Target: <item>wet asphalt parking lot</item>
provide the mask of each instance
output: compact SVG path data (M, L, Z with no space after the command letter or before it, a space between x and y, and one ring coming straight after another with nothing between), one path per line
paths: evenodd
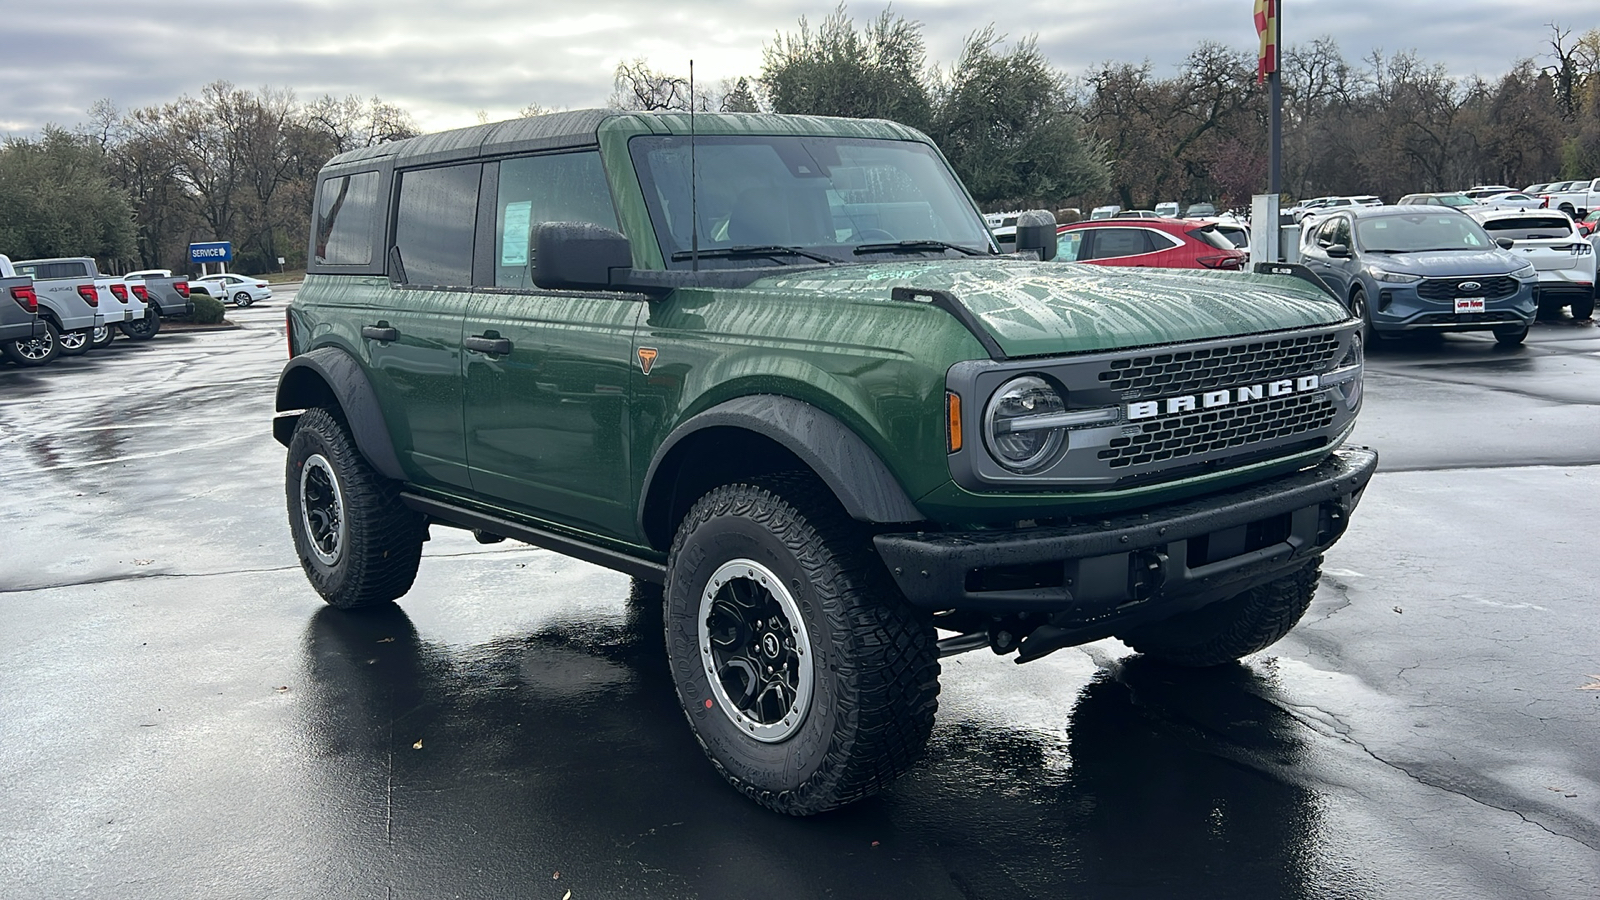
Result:
M466 533L435 527L416 585L396 609L357 616L326 608L302 576L288 541L282 491L283 449L270 438L273 386L285 355L281 316L292 287L262 306L228 312L241 329L160 336L34 370L0 367L0 897L14 898L963 898L1598 898L1600 887L1600 328L1537 325L1526 348L1505 353L1480 336L1408 343L1371 355L1358 442L1379 448L1384 461L1345 539L1328 555L1316 603L1287 639L1235 667L1201 673L1164 671L1108 640L1022 666L984 651L944 659L940 711L929 758L884 794L840 812L800 821L758 809L723 784L693 742L667 679L653 595L622 576L516 543L480 547Z

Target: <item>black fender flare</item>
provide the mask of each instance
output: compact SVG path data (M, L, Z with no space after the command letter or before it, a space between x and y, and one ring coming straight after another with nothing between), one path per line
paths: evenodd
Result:
M710 428L736 428L756 433L786 448L821 478L853 519L871 523L907 523L925 519L880 457L855 432L828 413L812 405L790 397L764 394L744 396L720 403L689 418L671 431L653 455L644 479L637 520L641 534L647 533L646 514L662 486L656 483L660 469L683 439Z
M348 352L338 347L326 346L294 357L288 362L280 376L275 397L275 410L281 412L298 411L325 404L329 397L338 405L361 453L378 472L389 478L404 481L406 477L393 446L376 394L358 361ZM299 415L275 417L273 424L274 438L287 447Z

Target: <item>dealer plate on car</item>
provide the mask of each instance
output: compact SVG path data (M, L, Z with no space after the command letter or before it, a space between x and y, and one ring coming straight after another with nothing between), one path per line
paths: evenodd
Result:
M1459 297L1454 300L1456 314L1469 313L1483 313L1486 311L1485 298L1481 297Z

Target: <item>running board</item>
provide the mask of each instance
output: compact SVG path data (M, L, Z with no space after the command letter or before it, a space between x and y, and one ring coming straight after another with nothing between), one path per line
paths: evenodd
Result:
M629 575L651 583L665 584L666 565L541 528L412 493L402 492L399 499L410 509L426 514L442 523L503 536Z

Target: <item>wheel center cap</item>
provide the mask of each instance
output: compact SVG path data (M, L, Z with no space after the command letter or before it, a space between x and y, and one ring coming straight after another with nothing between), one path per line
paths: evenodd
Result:
M779 640L775 634L769 632L762 637L761 645L764 654L770 658L776 658L781 650Z

